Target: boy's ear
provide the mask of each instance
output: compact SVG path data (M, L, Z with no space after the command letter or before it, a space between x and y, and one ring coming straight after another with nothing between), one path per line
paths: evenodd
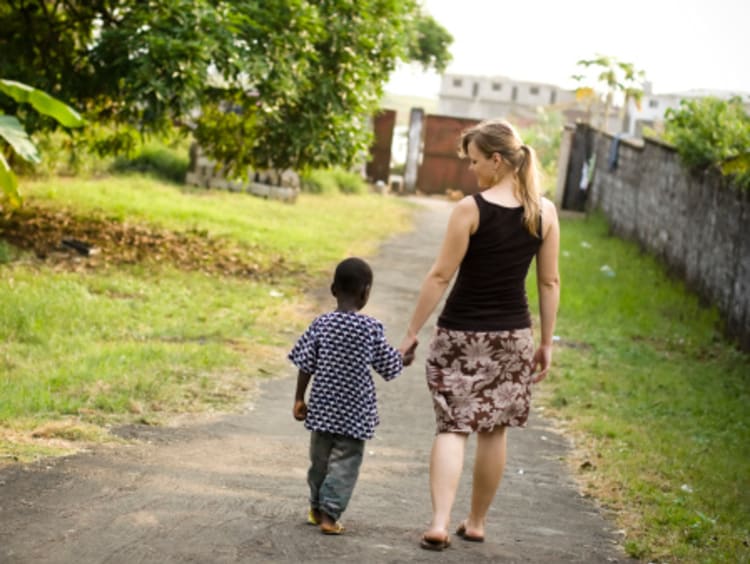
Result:
M364 287L362 291L362 297L363 299L367 299L369 297L370 289L371 291L371 287L369 284L365 286Z
M332 296L336 297L336 289L334 284L331 284L330 289Z

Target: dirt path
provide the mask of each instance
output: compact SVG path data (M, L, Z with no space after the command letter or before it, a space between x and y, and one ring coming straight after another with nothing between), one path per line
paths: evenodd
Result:
M455 540L452 548L440 555L419 550L417 540L429 517L428 458L433 431L433 417L423 378L424 345L414 365L392 383L378 382L382 422L376 439L369 442L360 481L344 520L348 530L344 537L326 537L305 524L306 500L307 433L290 415L294 371L262 385L260 393L244 413L194 421L166 428L125 428L121 433L141 439L135 446L108 448L33 465L0 469L0 563L167 563L302 562L470 562L599 563L628 561L617 547L612 527L589 501L580 496L562 461L568 444L535 413L527 429L510 431L507 471L491 513L484 545ZM451 205L444 201L424 201L415 232L392 239L372 261L376 281L368 312L384 320L391 341L399 341L421 281L439 244ZM469 470L467 465L453 516L456 522L467 512ZM427 329L420 340L427 343Z

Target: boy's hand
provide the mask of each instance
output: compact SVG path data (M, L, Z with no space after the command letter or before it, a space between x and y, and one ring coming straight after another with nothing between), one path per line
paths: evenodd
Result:
M300 421L304 421L306 417L307 413L307 407L305 402L300 400L296 400L293 407L293 415L296 420Z
M402 357L403 355L403 364L405 367L410 365L413 361L415 357L415 353L418 343L416 339L407 350L403 352Z

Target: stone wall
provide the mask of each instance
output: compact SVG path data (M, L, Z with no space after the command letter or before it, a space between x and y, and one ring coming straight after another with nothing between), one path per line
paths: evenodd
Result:
M297 173L291 170L278 171L272 170L254 170L248 167L245 178L232 177L226 176L226 171L215 162L203 154L197 144L193 144L190 149L190 164L186 179L186 184L207 188L225 190L236 192L243 192L264 198L280 200L291 203L295 202L300 191L300 179Z
M738 338L743 349L750 350L750 201L750 195L730 183L715 170L695 175L683 167L676 152L672 147L650 139L638 142L623 140L619 142L616 168L612 168L610 160L613 137L600 131L593 131L585 126L578 126L576 133L593 134L593 149L596 154L595 174L589 190L587 206L601 209L607 217L614 232L619 236L637 241L646 249L660 258L694 290L705 299L716 305L726 318L728 332Z

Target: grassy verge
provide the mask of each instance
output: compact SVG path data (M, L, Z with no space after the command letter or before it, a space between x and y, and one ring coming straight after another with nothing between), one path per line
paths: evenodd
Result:
M24 195L30 203L42 201L52 205L71 208L81 214L104 213L107 217L121 221L143 222L174 230L195 232L245 245L266 255L280 255L303 268L317 274L329 267L332 260L348 254L365 254L373 252L384 234L406 227L406 209L395 200L369 195L350 197L333 195L325 197L302 194L295 205L227 192L195 189L159 182L143 176L128 176L98 180L56 179L24 186Z
M636 245L610 237L606 223L600 218L564 221L561 248L562 299L557 332L560 338L553 375L545 382L542 400L548 412L556 415L576 438L578 453L572 464L585 490L618 511L621 526L626 532L626 550L634 557L663 562L750 562L750 385L750 358L722 339L717 311L705 308L680 283L669 278L661 264L641 253Z
M67 222L91 215L148 227L134 232L154 240L160 228L247 250L250 257L275 257L269 268L259 267L260 276L223 275L199 269L203 256L177 263L159 257L177 256L155 248L156 257L124 265L101 258L39 261L3 243L0 276L0 460L28 460L58 452L67 452L86 442L112 439L105 433L108 426L135 421L155 424L177 413L224 409L245 401L255 379L287 369L285 355L287 347L311 315L304 292L327 276L334 262L347 255L371 253L384 236L409 226L410 207L400 200L371 196L301 197L294 206L225 192L188 191L141 176L88 181L56 179L30 184L24 191L29 206L47 210L68 210L58 215ZM98 267L82 269L80 263L99 259ZM118 248L109 246L105 252L115 254ZM294 265L274 270L273 264ZM172 245L184 246L179 238Z

